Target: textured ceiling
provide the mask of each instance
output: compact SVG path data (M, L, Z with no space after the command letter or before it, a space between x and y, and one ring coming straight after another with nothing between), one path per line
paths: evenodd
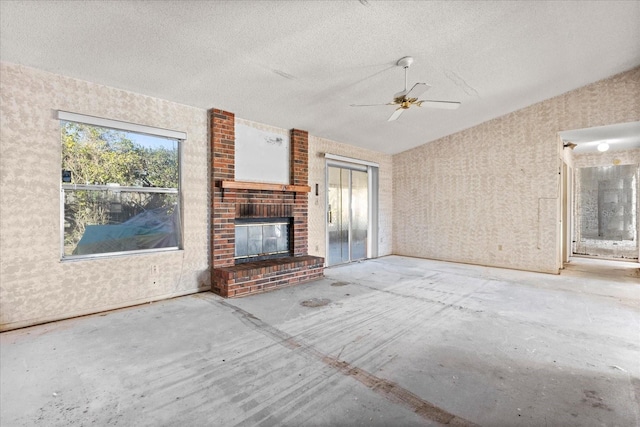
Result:
M572 143L577 144L573 151L578 154L586 153L597 152L597 147L600 143L605 142L609 145L611 151L619 151L640 148L640 122L631 122L590 128L564 131L560 132L560 136L565 143Z
M239 117L284 128L300 128L319 136L388 153L397 153L640 65L640 1L482 1L269 1L0 1L0 59L206 109L215 107L233 112ZM433 86L422 98L462 101L462 106L456 111L413 107L394 122L387 122L393 106L353 107L349 104L385 103L404 87L404 72L394 63L407 54L416 59L409 71L409 84L425 82Z

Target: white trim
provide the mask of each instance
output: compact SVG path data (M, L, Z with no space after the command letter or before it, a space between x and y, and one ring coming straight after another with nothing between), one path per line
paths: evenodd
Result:
M337 167L340 168L344 169L360 171L365 172L368 170L368 166L351 163L335 160L330 159L326 159L325 161L327 166Z
M153 127L97 117L80 114L58 110L57 114L59 120L69 121L93 125L95 126L111 128L157 136L174 139L183 140L187 140L187 134L183 132Z
M61 262L67 262L84 260L104 258L125 256L142 254L166 252L175 252L184 251L178 246L171 246L173 247L151 248L147 249L129 250L113 252L103 252L91 254L73 255L63 255L60 259Z
M352 158L344 156L327 153L324 154L324 155L326 159L335 160L350 163L361 165L377 167L379 167L379 164L374 162Z
M368 167L367 173L368 177L368 206L369 210L368 221L367 258L378 258L379 222L379 168L375 167Z

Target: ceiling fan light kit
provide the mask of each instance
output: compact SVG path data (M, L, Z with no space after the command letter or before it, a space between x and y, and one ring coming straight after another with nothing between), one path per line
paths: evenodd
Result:
M425 106L425 107L443 109L457 109L461 103L456 101L426 100L417 99L427 90L432 86L425 83L415 83L409 91L408 88L408 70L415 60L411 57L407 56L399 59L396 63L397 66L404 68L405 72L405 79L404 90L395 94L392 101L384 104L371 104L367 105L351 104L351 106L367 106L390 105L399 105L389 118L388 121L396 121L402 113L413 105L420 107Z

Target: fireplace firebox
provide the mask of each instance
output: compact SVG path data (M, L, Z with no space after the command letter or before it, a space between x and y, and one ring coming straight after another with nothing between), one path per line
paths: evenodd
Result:
M235 257L236 263L250 262L289 256L291 255L291 247L289 239L291 222L290 218L259 218L243 219L237 218L235 221Z

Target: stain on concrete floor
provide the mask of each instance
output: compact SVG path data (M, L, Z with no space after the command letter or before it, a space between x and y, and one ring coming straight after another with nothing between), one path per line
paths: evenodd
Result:
M334 282L330 285L334 287L345 286L349 284L349 282L341 281L338 281Z
M332 301L326 298L310 298L312 299L305 300L300 303L302 306L307 307L319 307L328 305L328 304Z

